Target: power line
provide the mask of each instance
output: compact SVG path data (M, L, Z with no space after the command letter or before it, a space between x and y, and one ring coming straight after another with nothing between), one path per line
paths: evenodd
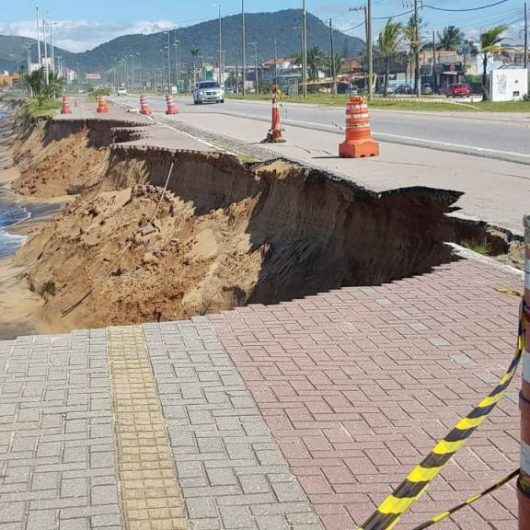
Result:
M389 16L385 16L373 17L374 20L387 20L400 17L405 16L414 12L414 10L412 9L401 13ZM504 0L506 1L508 0Z
M505 3L510 0L501 0L494 3L486 5L474 7L475 8L454 9L446 8L442 8L435 6L424 4L423 7L433 10L447 12L469 12L482 10L497 6Z

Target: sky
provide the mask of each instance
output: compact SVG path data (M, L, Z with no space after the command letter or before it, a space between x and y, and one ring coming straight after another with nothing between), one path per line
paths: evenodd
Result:
M87 50L120 35L135 33L150 33L190 25L216 17L219 2L224 16L239 13L241 9L241 0L136 0L39 0L39 9L54 25L57 45L70 51L77 52ZM523 0L506 0L500 5L479 11L467 12L450 12L438 11L425 7L422 11L427 36L449 24L460 26L471 38L476 39L483 29L501 23L510 25L507 42L515 44L522 41ZM350 7L356 7L363 4L365 0L355 0L343 2L339 0L307 0L308 10L323 19L332 18L334 25L352 35L365 39L361 13L348 11ZM0 34L17 35L35 37L34 13L37 2L30 0L0 0L4 4L0 13ZM373 0L374 32L375 36L385 22L384 18L409 11L413 0ZM301 7L302 0L244 0L247 12L259 12ZM487 5L500 0L423 0L423 4L443 9L461 9ZM395 20L406 21L408 14Z

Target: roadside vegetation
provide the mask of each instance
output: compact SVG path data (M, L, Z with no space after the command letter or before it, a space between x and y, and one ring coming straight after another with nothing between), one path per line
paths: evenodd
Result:
M60 108L61 104L58 98L62 95L64 88L64 80L56 74L52 72L45 73L44 67L24 77L24 83L31 97L25 106L26 112L33 118L45 118L53 116Z
M25 105L25 110L31 117L36 119L41 118L49 118L54 116L58 112L61 107L61 101L53 99L45 100L40 100L36 98L30 98Z
M447 101L431 100L417 100L413 98L408 99L375 97L368 105L373 109L381 109L411 111L438 112L530 112L530 101L506 102L498 102L484 101L472 103L462 103ZM350 96L344 95L320 94L309 94L306 98L302 96L282 96L279 102L290 103L302 103L329 106L345 107ZM271 101L271 94L247 95L248 96L226 95L227 99Z

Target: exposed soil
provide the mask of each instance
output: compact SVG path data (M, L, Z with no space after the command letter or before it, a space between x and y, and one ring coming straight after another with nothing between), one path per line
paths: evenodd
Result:
M59 141L51 142L42 150L42 144L41 131L37 128L35 133L19 147L21 166L21 175L13 187L15 191L26 196L32 196L47 199L53 197L59 197L75 194L98 183L106 168L108 154L108 149L95 149L89 146L89 139L86 131L81 131ZM40 149L33 149L33 144L40 145Z
M259 250L251 250L246 230L256 200L246 199L227 208L195 217L191 205L153 186L137 186L113 192L102 192L87 200L80 199L66 209L63 215L46 227L22 249L17 258L18 263L34 263L28 270L27 276L32 289L45 299L46 317L55 320L63 319L68 326L100 326L114 324L183 318L212 311L228 309L245 303L258 278L262 260Z
M468 224L461 226L445 215L460 196L458 192L413 187L379 195L333 176L283 160L246 165L233 156L216 153L176 152L163 149L110 145L117 140L126 140L138 135L121 124L71 121L22 129L14 153L22 171L14 186L21 194L37 198L78 194L60 215L46 223L17 254L15 265L22 267L27 284L42 303L35 308L38 321L51 329L68 329L186 318L250 303L273 303L350 285L374 285L429 271L432 267L455 259L445 241L474 240L494 243L501 253L506 242Z

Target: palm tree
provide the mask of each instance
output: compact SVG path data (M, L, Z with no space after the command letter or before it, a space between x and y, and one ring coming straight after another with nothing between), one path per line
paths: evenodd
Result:
M457 50L461 45L463 41L463 35L460 29L453 25L451 25L444 28L441 34L438 32L439 49L450 50Z
M337 75L341 73L343 66L345 62L345 58L339 53L335 53L334 56L329 56L324 59L324 64L325 68L329 71L329 77L333 79L333 93L336 94L337 87L336 84L337 79Z
M309 49L307 53L308 76L310 80L314 80L318 79L319 72L324 66L326 61L324 55L320 49L316 46Z
M318 75L320 70L326 67L329 67L329 57L325 56L320 48L315 46L307 50L307 58L308 76L309 80L314 80L318 79ZM297 54L294 59L295 64L299 65L303 65L303 58L302 54Z
M33 97L37 98L40 106L44 100L51 99L58 96L62 93L64 86L64 79L59 77L55 72L48 72L48 83L46 83L46 74L44 68L41 68L24 77L24 82L29 87Z
M195 47L190 50L190 52L193 58L193 72L194 86L195 86L197 82L196 77L196 66L197 60L200 54L200 49Z
M398 22L392 22L392 19L389 19L384 27L382 32L379 33L378 44L379 50L384 60L385 65L384 82L384 96L388 96L388 82L390 71L391 60L395 55L401 42L402 34L402 24Z
M417 91L417 87L420 81L420 67L415 58L421 46L421 36L422 20L419 16L416 23L416 17L411 16L407 24L403 29L403 34L409 45L410 56L414 58L415 74L414 73L415 83L414 81L415 88L415 92Z
M491 53L499 48L499 44L502 42L503 38L502 34L507 30L507 26L503 25L498 25L486 31L480 35L480 41L483 65L482 83L483 95L484 100L488 99L487 88L487 71L489 55Z

